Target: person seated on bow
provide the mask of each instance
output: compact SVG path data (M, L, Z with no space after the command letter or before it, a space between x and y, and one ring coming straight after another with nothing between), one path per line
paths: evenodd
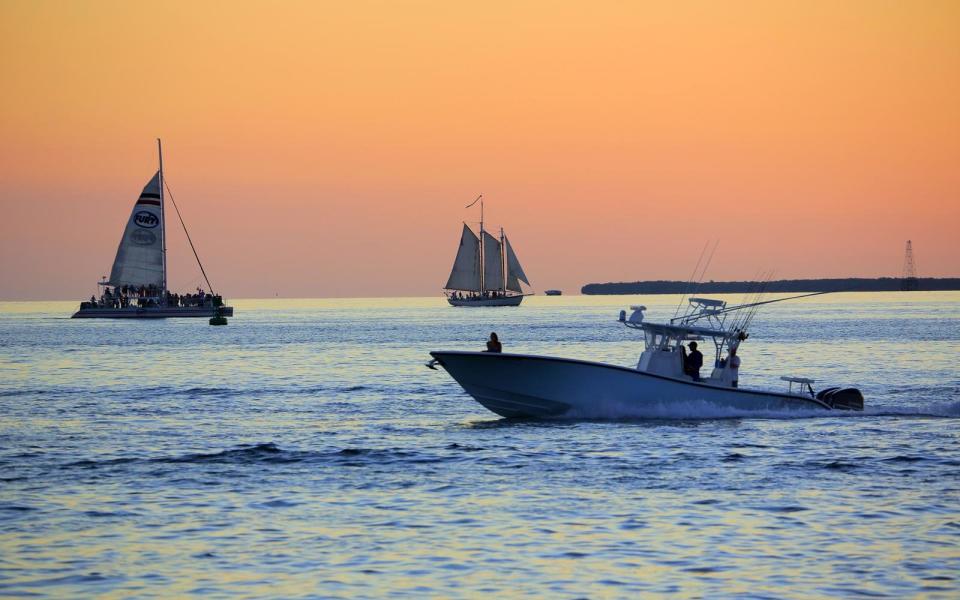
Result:
M502 353L502 345L499 341L496 333L492 332L489 339L486 344L486 348L485 352L498 353Z

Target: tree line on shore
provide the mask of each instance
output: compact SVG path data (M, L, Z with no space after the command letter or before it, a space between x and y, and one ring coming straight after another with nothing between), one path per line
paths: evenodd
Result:
M591 295L683 294L694 291L698 294L725 293L746 293L757 291L759 284L755 281L708 281L697 284L681 281L656 280L651 281L592 283L584 285L581 289L582 294ZM903 282L902 278L885 277L879 278L798 279L769 281L765 286L765 291L769 293L856 291L900 291ZM917 278L918 290L931 291L960 290L960 278Z

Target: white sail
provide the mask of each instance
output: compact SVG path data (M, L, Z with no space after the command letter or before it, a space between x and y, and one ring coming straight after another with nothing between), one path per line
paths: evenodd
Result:
M504 242L506 254L507 272L507 281L506 286L507 290L518 292L522 292L519 281L521 281L529 286L530 284L508 239L504 235Z
M142 286L154 285L161 288L164 284L163 237L163 216L160 185L160 175L159 170L144 188L134 207L119 245L108 284L115 286L123 285Z
M504 288L502 265L501 246L500 241L485 231L482 234L483 238L484 278L484 288L488 290L499 290Z
M479 239L468 226L464 224L461 240L453 268L447 283L445 289L469 291L480 291Z

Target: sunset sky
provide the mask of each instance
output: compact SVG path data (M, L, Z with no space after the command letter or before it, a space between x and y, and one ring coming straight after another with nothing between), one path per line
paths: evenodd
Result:
M65 299L89 296L110 266L133 202L156 168L155 137L164 138L166 175L215 286L229 297L438 295L454 259L462 222L479 216L463 207L483 192L489 224L504 226L536 290L559 288L570 294L589 282L688 278L705 240L721 240L708 279L751 278L763 268L785 278L900 275L905 241L912 238L921 276L960 276L960 2L338 2L55 2L2 0L0 12L0 299ZM171 288L196 287L200 277L177 223L168 219Z

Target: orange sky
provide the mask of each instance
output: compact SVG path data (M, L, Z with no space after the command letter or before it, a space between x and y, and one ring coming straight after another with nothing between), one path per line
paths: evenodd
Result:
M921 276L960 276L960 2L339 2L4 2L0 3L0 299L80 298L108 271L132 204L155 168L154 137L164 138L166 174L215 285L229 297L433 295L447 279L463 219L477 219L464 205L483 192L489 222L505 226L536 290L558 287L574 293L584 282L688 277L706 239L721 239L708 279L750 278L763 268L785 278L898 275L906 239L913 239ZM201 280L183 239L170 223L171 287L195 286Z

